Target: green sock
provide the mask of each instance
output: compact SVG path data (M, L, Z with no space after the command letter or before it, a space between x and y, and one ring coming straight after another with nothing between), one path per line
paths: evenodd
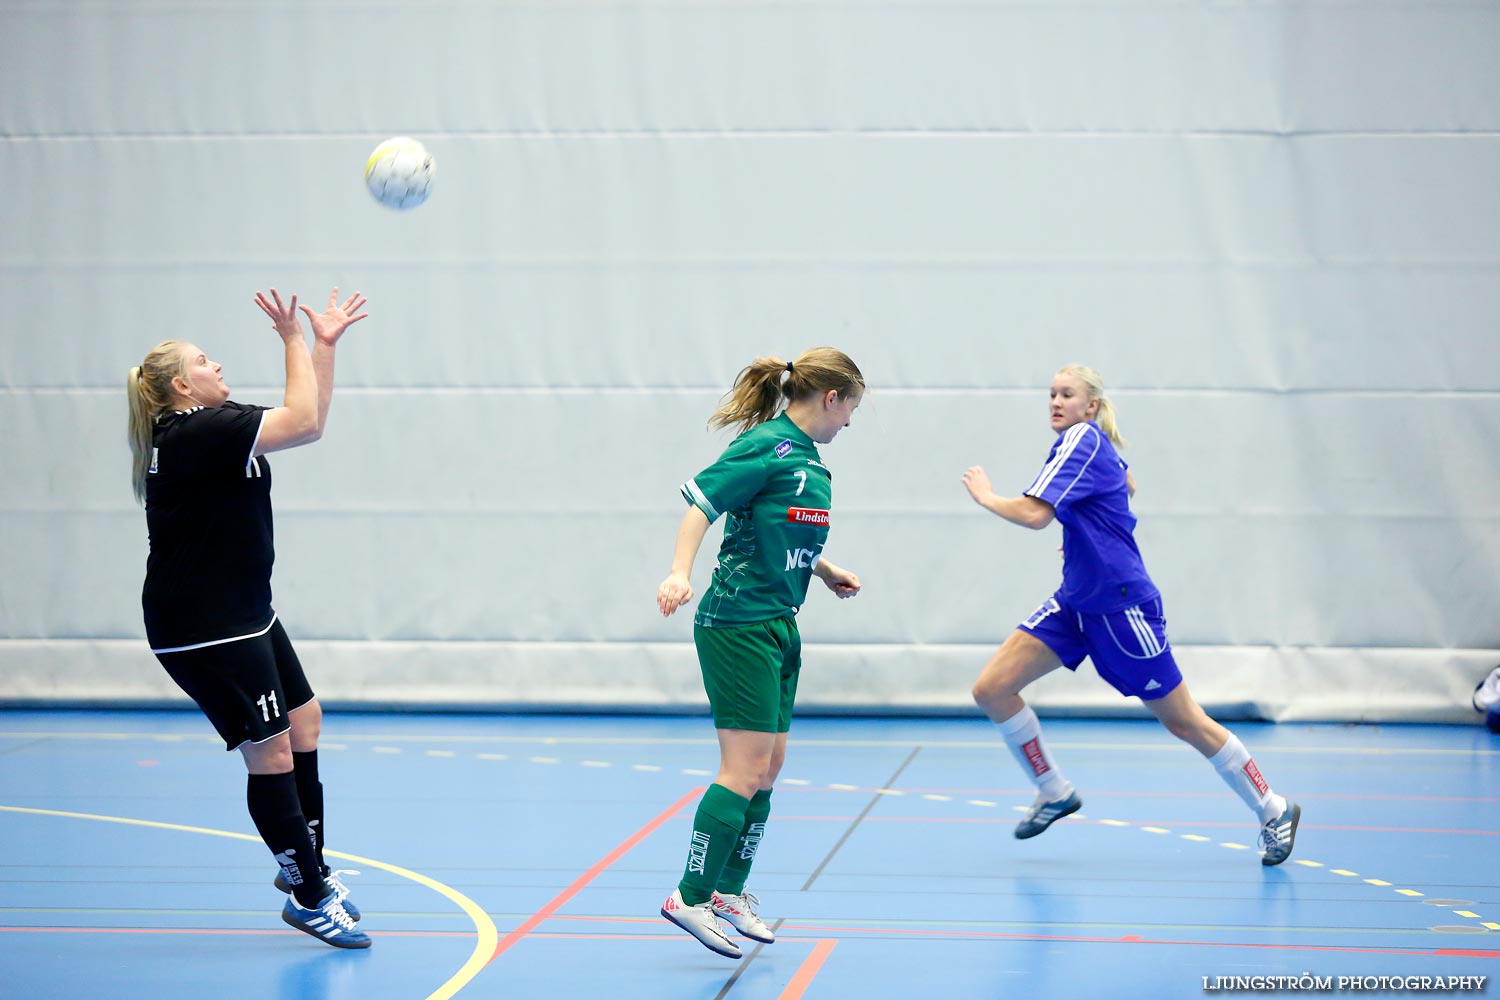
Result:
M693 825L687 865L679 887L686 905L697 905L708 901L730 854L734 850L751 801L716 783L709 786L698 806Z
M765 824L769 815L771 790L761 788L750 801L745 814L745 821L733 850L726 862L716 888L722 894L739 895L743 891L760 842L764 834Z

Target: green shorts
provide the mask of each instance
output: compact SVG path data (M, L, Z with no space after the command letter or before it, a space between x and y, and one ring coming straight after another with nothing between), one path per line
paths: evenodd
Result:
M741 626L716 627L694 626L694 641L716 728L781 733L789 731L800 670L800 637L795 619L789 617Z

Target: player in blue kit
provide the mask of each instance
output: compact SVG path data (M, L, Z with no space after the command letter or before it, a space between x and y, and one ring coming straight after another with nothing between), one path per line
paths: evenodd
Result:
M1062 665L1074 670L1087 657L1101 676L1126 697L1137 697L1175 735L1208 758L1222 778L1259 818L1263 865L1282 864L1292 851L1301 808L1274 792L1241 742L1202 710L1187 690L1168 644L1161 596L1147 573L1132 533L1137 520L1128 507L1136 483L1115 448L1125 446L1098 373L1087 367L1071 364L1057 373L1050 388L1051 427L1059 435L1041 472L1019 498L998 497L981 466L967 469L962 480L974 501L1007 521L1037 530L1057 520L1063 525L1063 586L1019 626L983 668L972 692L976 702L998 726L1009 749L1039 789L1038 798L1014 832L1018 839L1032 838L1081 807L1081 798L1056 766L1043 743L1036 714L1020 697L1022 688Z

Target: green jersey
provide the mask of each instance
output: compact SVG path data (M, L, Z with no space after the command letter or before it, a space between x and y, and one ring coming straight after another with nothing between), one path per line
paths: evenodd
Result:
M805 599L813 570L828 536L832 480L812 440L784 413L737 436L716 462L681 487L684 498L704 512L710 523L726 515L724 536L710 585L699 603L694 623L708 627L749 624L793 616Z

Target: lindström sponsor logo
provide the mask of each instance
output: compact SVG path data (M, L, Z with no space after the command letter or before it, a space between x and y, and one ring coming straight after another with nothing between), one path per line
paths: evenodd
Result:
M1022 750L1036 777L1046 774L1050 769L1045 757L1040 748L1040 737L1023 743Z

